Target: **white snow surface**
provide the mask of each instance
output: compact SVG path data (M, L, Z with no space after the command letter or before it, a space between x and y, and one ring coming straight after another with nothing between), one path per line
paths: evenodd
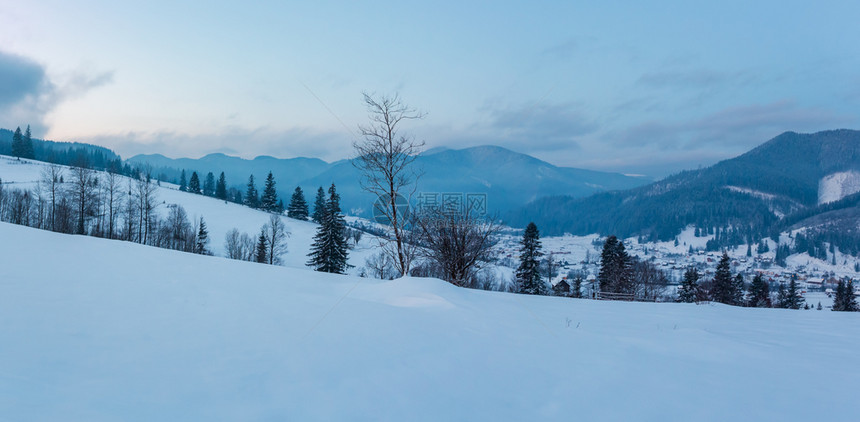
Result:
M439 280L406 278L388 282L188 254L117 241L53 233L0 222L0 420L129 421L313 420L423 421L470 420L709 421L754 420L771 421L856 421L860 313L742 308L714 305L606 302L509 294L456 288Z
M823 204L836 201L860 191L860 172L854 171L846 171L831 174L822 178L819 183L818 196L818 204Z

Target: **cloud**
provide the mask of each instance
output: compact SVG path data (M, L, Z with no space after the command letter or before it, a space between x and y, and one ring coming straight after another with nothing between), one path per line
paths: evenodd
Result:
M744 71L732 72L723 72L706 69L690 69L688 70L664 70L656 72L645 73L637 80L636 84L640 86L654 88L707 88L732 83L748 82L753 80L753 76Z
M812 132L852 125L853 117L814 107L802 107L790 99L761 104L751 104L729 107L686 121L672 121L652 120L639 122L620 130L605 133L600 136L613 150L616 157L624 158L613 164L643 172L650 168L651 174L659 175L698 165L709 165L723 159L739 155L785 131ZM597 161L588 164L603 168L614 163Z
M8 108L33 97L38 97L52 88L43 68L38 64L26 58L0 51L0 78L3 82L0 86L0 109Z
M572 104L552 104L538 103L519 107L488 109L490 120L487 135L498 143L522 151L546 151L550 150L578 148L577 138L594 132L598 129L598 125L582 111L578 105Z
M46 116L61 103L83 95L92 89L110 83L113 79L112 72L95 73L79 70L60 76L58 80L52 80L48 75L44 66L28 58L0 51L0 86L0 126L9 128L30 123L35 133L43 133L47 131Z

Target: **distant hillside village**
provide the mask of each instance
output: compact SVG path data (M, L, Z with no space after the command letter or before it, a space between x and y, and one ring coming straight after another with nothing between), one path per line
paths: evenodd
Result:
M727 249L731 273L741 275L747 284L759 274L768 285L770 291L777 292L780 285L788 285L793 279L797 284L799 293L810 298L807 302L818 301L822 296L832 300L840 282L855 285L855 296L860 296L857 267L860 263L856 258L848 255L838 255L842 265L834 265L832 253L830 262L810 257L806 254L796 255L777 264L773 249L760 253L752 253L753 246L748 257L746 248ZM716 274L722 255L721 251L708 251L703 248L695 248L685 242L649 242L639 243L635 237L624 241L626 249L632 257L652 264L653 268L665 274L665 285L660 289L661 293L651 299L657 301L674 301L683 282L685 272L695 268L702 280L713 279ZM550 278L547 268L542 269L554 287L563 284L557 291L564 291L571 288L574 278L582 278L582 295L587 297L599 290L598 279L601 268L601 252L605 239L597 236L575 236L544 237L544 257L551 256L556 266ZM497 246L500 265L515 269L520 246L518 237L508 233ZM688 229L684 234L692 235L693 231ZM697 243L707 242L703 237Z

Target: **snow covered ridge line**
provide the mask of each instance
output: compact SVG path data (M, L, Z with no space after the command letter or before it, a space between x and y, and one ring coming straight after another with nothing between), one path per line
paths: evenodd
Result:
M504 294L457 288L438 280L406 278L388 282L176 253L124 242L58 234L0 222L0 257L16 256L0 265L0 349L2 367L0 414L11 420L151 421L156 420L324 420L437 421L454 420L629 421L652 420L717 421L767 420L848 422L857 420L856 393L858 336L854 335L860 315L828 312L795 312L710 305L623 303ZM492 392L492 400L468 392ZM20 254L19 250L40 250L38 254Z

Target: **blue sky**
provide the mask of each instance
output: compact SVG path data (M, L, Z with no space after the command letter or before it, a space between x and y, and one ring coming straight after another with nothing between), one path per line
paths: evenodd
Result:
M409 104L428 114L406 129L430 147L497 144L561 165L659 176L735 156L787 130L806 132L837 128L860 128L860 25L860 2L725 1L721 2L526 2L192 2L152 0L143 2L33 0L0 5L0 127L33 124L35 136L97 143L113 148L126 157L141 152L196 157L215 151L239 155L316 156L330 161L348 157L357 126L366 120L361 92L398 93Z

